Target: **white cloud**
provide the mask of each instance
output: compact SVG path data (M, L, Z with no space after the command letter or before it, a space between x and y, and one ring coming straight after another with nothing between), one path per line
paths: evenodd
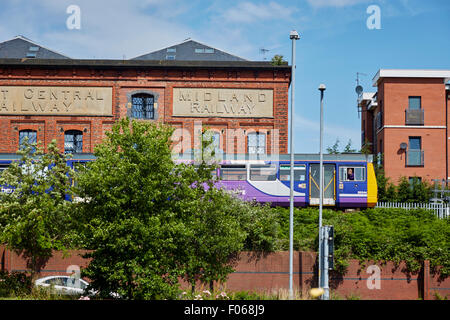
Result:
M313 7L317 8L324 7L344 7L351 6L363 3L367 3L371 0L307 0L309 4Z
M230 22L248 23L252 23L256 21L263 21L277 19L286 19L290 18L295 9L291 8L285 7L275 2L270 2L266 4L247 2L240 2L237 6L228 9L223 12L223 17L225 21Z
M174 11L174 1L148 0L144 2L138 0L120 1L116 0L106 1L97 1L81 0L76 3L81 8L81 30L70 30L66 28L66 19L70 16L66 12L66 8L74 2L70 0L42 0L33 4L25 3L21 0L9 0L4 3L7 11L0 12L0 40L6 40L17 34L21 34L45 46L67 55L72 58L89 58L122 59L124 55L126 59L150 52L183 40L191 35L192 31L189 27L178 22L175 17L183 13L184 8L183 4L178 5ZM8 32L2 32L2 27L8 26Z

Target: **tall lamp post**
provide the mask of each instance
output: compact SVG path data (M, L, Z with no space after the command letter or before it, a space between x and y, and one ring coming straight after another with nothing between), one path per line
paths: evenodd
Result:
M325 275L323 263L324 259L323 254L323 241L322 220L323 198L324 181L323 158L323 98L326 87L324 84L320 84L318 88L320 92L320 149L319 151L320 155L319 178L320 176L319 189L319 270L318 272L319 288L323 288L326 287L324 277Z
M295 41L301 38L296 30L292 30L290 33L290 38L292 41L292 63L291 70L292 68L291 93L291 107L290 130L290 211L289 222L290 226L289 235L289 239L290 243L289 248L289 297L292 301L294 299L293 286L293 223L294 201L293 188L294 190L294 160L293 135L294 131L293 128L294 106L295 84L295 71L296 67L295 60Z

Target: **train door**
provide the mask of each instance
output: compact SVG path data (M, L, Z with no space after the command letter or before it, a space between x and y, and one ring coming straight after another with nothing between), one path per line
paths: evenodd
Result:
M323 164L324 178L323 201L323 205L335 206L336 197L336 168L334 164ZM310 205L320 205L320 172L319 174L320 164L315 164L310 164L309 176L309 195Z

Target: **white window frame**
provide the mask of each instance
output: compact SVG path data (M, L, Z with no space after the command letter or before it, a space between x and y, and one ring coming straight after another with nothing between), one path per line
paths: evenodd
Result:
M365 182L367 179L367 172L366 167L359 165L352 166L348 165L344 166L340 166L339 169L339 178L341 182ZM359 168L363 169L363 179L361 180L357 180L356 178L356 174L355 174L357 167L359 170ZM347 177L347 170L348 168L352 168L354 172L354 175L355 179L353 180L348 180Z

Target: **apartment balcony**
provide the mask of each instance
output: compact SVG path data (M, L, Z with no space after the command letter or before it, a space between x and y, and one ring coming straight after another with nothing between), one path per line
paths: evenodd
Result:
M377 130L381 129L383 126L383 114L382 112L378 112L375 117L375 126Z
M408 125L424 125L424 110L422 109L406 109L405 112L405 124Z
M409 166L424 166L424 151L422 150L408 150L406 156L406 165Z

